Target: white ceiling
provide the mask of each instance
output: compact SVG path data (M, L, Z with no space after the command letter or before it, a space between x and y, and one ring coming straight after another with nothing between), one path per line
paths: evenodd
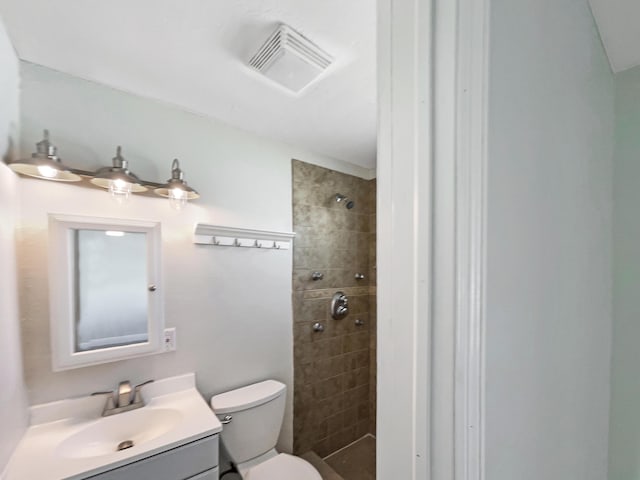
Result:
M640 15L640 0L590 0L592 11L597 23L599 31L613 70L615 73L640 65L640 29L639 25Z
M368 168L374 167L376 158L375 2L370 0L109 0L0 0L0 14L22 59L143 96L160 100L215 118L246 130ZM323 76L298 96L288 93L245 65L280 21L304 34L337 59Z

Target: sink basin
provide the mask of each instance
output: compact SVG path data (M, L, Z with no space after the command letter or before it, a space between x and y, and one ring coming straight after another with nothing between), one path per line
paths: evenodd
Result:
M174 377L157 380L144 388L142 393L145 403L144 407L106 417L101 416L105 401L103 397L83 396L30 407L30 425L16 448L2 480L50 479L81 480L96 477L100 478L103 473L127 466L218 434L222 429L221 423L196 388L194 373ZM143 478L134 475L126 478Z
M130 448L144 444L172 430L182 420L182 414L178 410L165 408L143 408L107 417L102 417L63 440L58 447L57 452L60 456L68 458L85 458L109 455L120 450L125 451L122 447L126 445ZM127 443L122 446L123 442L131 442L134 444Z

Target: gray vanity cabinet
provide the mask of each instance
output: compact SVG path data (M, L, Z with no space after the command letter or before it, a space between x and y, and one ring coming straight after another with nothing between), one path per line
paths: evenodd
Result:
M213 435L134 462L94 476L84 477L88 480L213 480L218 480L218 435Z

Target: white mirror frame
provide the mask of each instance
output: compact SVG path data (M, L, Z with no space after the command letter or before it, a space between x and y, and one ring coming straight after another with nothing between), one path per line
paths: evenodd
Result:
M49 293L52 358L53 370L58 371L105 363L163 352L163 342L164 318L163 313L161 267L161 225L157 222L65 215L49 214ZM78 229L115 230L130 232L145 233L147 246L148 285L155 285L155 291L150 289L148 303L148 341L143 343L111 347L75 353L75 327L74 254L72 237L73 231Z

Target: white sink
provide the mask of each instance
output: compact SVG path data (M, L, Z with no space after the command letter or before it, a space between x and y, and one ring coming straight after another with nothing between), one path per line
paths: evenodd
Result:
M31 425L18 445L9 463L4 480L45 479L80 480L112 470L218 433L222 430L221 424L195 387L195 374L189 374L156 381L142 390L145 406L138 409L105 417L101 416L105 401L104 397L84 397L35 406L30 408ZM130 440L134 444L129 448L118 450L118 444Z
M57 453L63 457L73 458L92 457L112 454L123 449L118 447L124 442L132 442L131 448L139 446L164 434L175 428L184 416L177 410L162 408L153 409L143 408L99 419L63 440L57 448Z

